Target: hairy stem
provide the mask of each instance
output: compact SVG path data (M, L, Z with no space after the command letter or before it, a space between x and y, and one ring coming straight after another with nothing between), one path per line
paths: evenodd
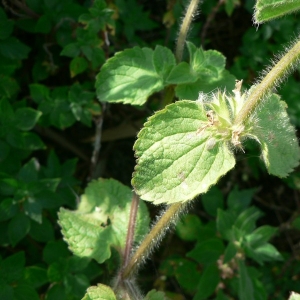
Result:
M131 205L129 221L127 234L126 243L123 260L123 268L127 266L129 262L130 256L131 250L132 252L132 247L133 243L135 230L136 220L139 204L139 198L138 196L134 191Z
M300 56L300 40L274 65L274 66L257 86L255 86L252 92L248 96L247 100L235 119L234 124L237 125L244 123L250 114L255 108L267 93L271 91L284 77L290 70L292 70Z
M177 61L179 63L182 59L183 52L187 34L192 20L195 12L198 6L200 0L191 0L187 9L182 23L181 26L177 41L176 47L175 54Z
M133 274L137 271L142 262L144 262L146 257L150 254L153 249L162 238L171 225L176 221L181 211L186 207L186 203L177 203L170 205L163 215L153 227L147 236L146 236L126 267L125 268L122 276L124 280L131 278Z

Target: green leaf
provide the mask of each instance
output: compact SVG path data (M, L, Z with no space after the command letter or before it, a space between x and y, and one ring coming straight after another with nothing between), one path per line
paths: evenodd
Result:
M158 45L157 45L154 51L153 56L153 64L156 71L159 76L165 81L170 72L171 69L175 66L176 62L174 55L171 51L171 50L165 47Z
M0 41L0 54L1 54L5 57L13 60L15 59L17 60L21 60L27 58L30 51L30 48L24 44L14 37L8 37L10 38Z
M43 268L38 266L30 266L25 269L24 279L26 283L30 285L35 288L39 288L40 287L48 282L47 272L46 269Z
M8 235L10 242L11 243L13 247L21 240L26 236L30 229L30 221L28 217L22 213L17 213L10 221L8 227Z
M30 132L23 132L15 130L13 130L7 135L6 139L9 144L14 147L18 149L27 150L32 150L45 149L45 146L39 136L34 133Z
M0 266L0 278L9 284L14 284L19 281L23 280L23 275L25 264L25 256L24 252L19 252L17 253L12 255L8 257L1 261Z
M65 300L67 297L66 293L65 288L62 284L63 283L55 283L57 284L52 284L47 291L45 299L48 300Z
M225 250L224 254L223 263L226 264L232 260L234 258L237 253L237 248L233 242L229 242Z
M224 203L223 195L221 191L217 188L216 187L212 187L206 194L202 195L201 200L202 198L202 203L206 212L212 216L217 216L217 210L220 209L218 208L223 209Z
M267 225L265 225L260 227L255 230L250 234L246 236L246 241L254 248L263 244L270 240L271 237L276 233L278 229L274 227Z
M52 27L51 17L49 15L45 14L40 17L36 23L35 28L35 32L37 33L41 33L46 34L50 32Z
M137 158L137 165L133 176L132 183L137 193L141 196L143 200L152 201L156 204L163 203L172 203L190 200L194 198L199 194L204 193L235 165L235 160L232 152L228 149L227 144L220 141L211 146L210 141L211 137L209 127L206 131L207 118L206 114L201 103L192 101L179 101L166 107L149 118L144 127L139 133L134 148Z
M192 258L201 264L208 264L215 263L220 257L224 252L224 245L221 239L217 238L212 238L202 242L198 242L192 251L191 251L187 253L187 257L191 257Z
M3 75L5 74L0 74L0 94L5 96L9 98L16 94L19 90L20 88L16 80L13 78L9 76Z
M255 115L256 123L254 124L253 133L257 138L261 145L263 159L269 174L281 177L285 177L299 164L300 154L300 150L294 127L290 124L288 115L286 111L286 103L280 100L279 95L272 94L265 99L260 109L258 109Z
M39 103L46 100L46 99L50 99L50 89L45 86L41 84L30 84L29 86L30 90L30 94L33 100L37 103Z
M180 84L191 83L195 82L198 78L198 76L194 73L189 64L185 62L181 62L173 68L172 69L169 75L166 80L167 83L170 84Z
M237 186L235 186L230 192L228 196L227 201L228 208L234 210L239 213L245 210L250 204L254 194L257 192L257 188L239 190Z
M78 44L76 43L72 43L67 45L63 48L63 49L60 54L62 56L66 56L74 58L75 57L79 55L80 53L80 49Z
M196 294L193 298L193 300L203 300L208 299L210 295L212 295L220 281L220 277L218 268L216 264L211 264L213 265L208 265L204 270L199 282L198 286L198 290Z
M177 234L182 240L187 241L193 241L198 239L199 237L199 232L202 226L201 220L200 220L198 216L190 214L189 214L185 216L184 216L177 222L176 227L176 232Z
M11 198L6 198L8 199L3 199L0 203L0 221L5 221L11 219L18 211L18 206L16 202Z
M166 300L168 299L164 293L160 291L152 290L148 292L146 296L143 300Z
M125 243L129 218L130 208L132 197L132 192L129 188L112 179L108 180L100 179L90 183L86 189L85 194L81 197L81 201L77 211L70 211L61 208L59 214L59 223L61 226L64 237L73 253L80 257L95 258L100 264L108 259L111 255L110 247L113 247L122 253ZM139 210L137 218L137 225L135 231L135 239L137 243L144 236L148 230L149 219L146 208L145 203L141 202L139 206Z
M148 97L155 92L162 90L164 88L163 79L157 72L153 63L153 50L149 48L145 48L133 47L135 48L125 50L116 54L114 57L106 61L96 79L97 98L102 102L118 102L127 103L133 105L142 105L146 102ZM155 62L157 64L158 55L156 53Z
M262 212L255 207L250 207L241 213L236 219L234 223L235 227L246 234L248 234L252 232L255 229L256 225L255 226L257 219L263 215Z
M36 124L42 113L29 107L23 107L25 108L20 108L16 110L15 114L16 122L16 127L21 130L27 131L32 129Z
M236 220L236 216L230 211L224 211L220 209L218 209L217 214L217 229L219 233L220 233L222 237L228 240L231 240L231 231L235 221Z
M296 0L257 0L255 7L254 19L255 23L259 24L271 20L275 18L281 17L287 14L293 13L299 10L300 8L300 2Z
M88 63L84 57L76 57L72 59L70 65L70 72L71 78L72 78L79 74L84 72L88 67Z
M47 242L51 240L54 240L54 231L53 226L48 219L43 218L42 221L42 223L40 224L34 221L32 222L31 223L30 229L29 233L32 238L37 241L42 242Z
M51 241L47 243L43 250L43 259L47 264L51 264L60 260L60 258L67 258L70 254L70 252L68 250L67 245L64 241L60 240L56 241Z
M242 261L238 261L239 272L238 283L238 291L239 299L242 300L255 300L254 296L254 292L253 283L250 276L249 275L247 268L244 262Z
M92 286L88 288L86 293L82 300L115 300L117 299L113 291L110 287L107 286L102 284L98 284L97 286Z
M205 51L189 42L187 44L190 56L190 70L186 70L191 76L191 80L188 82L182 84L178 84L175 89L176 95L181 99L187 99L194 100L198 99L199 92L204 92L208 93L215 89L220 89L233 90L235 83L235 77L225 70L225 64L226 60L224 56L220 53L218 51L212 50Z
M29 300L27 299L36 300L40 300L40 298L36 291L30 286L25 284L19 284L21 285L17 285L14 289L14 295L15 299L20 300Z
M268 243L266 243L259 246L254 249L249 247L244 248L247 255L262 265L264 262L273 261L279 261L284 260L282 256L276 248L272 245Z
M13 288L9 285L3 282L0 282L0 299L13 300L14 300L13 293L14 295L13 291Z

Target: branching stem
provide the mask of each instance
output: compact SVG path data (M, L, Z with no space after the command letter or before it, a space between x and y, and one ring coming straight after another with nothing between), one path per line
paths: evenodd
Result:
M124 270L123 275L123 280L129 279L135 274L139 267L145 260L146 257L150 254L153 249L162 238L165 232L169 229L170 225L176 221L181 211L186 207L186 203L176 203L169 206L169 207L166 211L158 221L152 228L139 247Z
M187 9L182 23L178 37L176 46L175 55L177 62L180 62L182 59L183 52L187 34L190 27L190 25L200 0L191 0Z
M300 40L274 65L274 66L257 86L253 90L248 96L247 100L235 119L234 124L237 125L244 123L250 114L257 106L267 93L271 91L278 83L282 81L282 80L289 71L293 69L300 57Z

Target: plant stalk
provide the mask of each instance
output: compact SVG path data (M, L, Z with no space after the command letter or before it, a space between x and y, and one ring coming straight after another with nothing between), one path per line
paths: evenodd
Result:
M191 23L196 10L198 6L200 0L191 0L187 9L183 20L181 26L176 45L175 56L178 63L182 60L183 52L187 35Z
M165 233L169 228L177 219L181 211L186 207L186 203L176 203L169 206L168 208L144 239L141 244L136 251L128 264L125 268L122 275L123 280L130 279L134 275L141 264L142 264L153 249L162 238Z
M238 125L244 123L250 114L257 106L267 93L271 90L280 82L281 82L284 77L289 71L293 69L300 57L300 40L274 65L274 66L263 79L254 89L249 95L244 105L238 114L234 122L234 125Z

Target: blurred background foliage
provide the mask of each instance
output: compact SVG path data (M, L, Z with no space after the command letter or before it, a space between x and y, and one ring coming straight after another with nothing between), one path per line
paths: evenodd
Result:
M57 221L57 212L60 206L75 210L83 190L89 181L97 177L114 178L129 186L135 160L132 149L136 134L148 116L158 109L163 96L156 92L142 108L118 104L105 104L97 101L94 87L95 77L104 62L118 52L136 45L154 48L157 44L167 46L173 51L186 0L94 0L12 0L1 1L0 12L0 228L0 299L45 299L50 300L81 299L87 287L98 282L109 283L117 267L118 257L113 251L110 259L101 265L72 255L63 241ZM193 205L189 214L184 217L141 272L139 283L146 292L153 288L165 291L171 299L244 299L243 292L252 287L256 290L255 299L286 299L291 290L300 292L299 278L300 264L299 256L300 220L300 174L299 169L283 180L268 176L259 159L258 149L249 142L246 155L238 155L238 166L222 179L218 185ZM227 59L227 69L239 79L243 79L246 87L251 85L276 53L280 53L299 32L298 16L293 14L256 28L252 23L254 0L204 0L199 13L195 17L188 39L197 46L220 51ZM278 91L286 102L292 123L300 127L299 74L297 69ZM252 285L241 286L236 275L237 266L229 263L234 254L230 243L238 243L241 254L246 256L245 265L239 267L252 281ZM269 245L267 251L261 252L244 237L253 235L259 229L261 238L259 245ZM161 209L149 205L150 215L154 216ZM252 219L248 227L243 227L243 217ZM233 224L226 222L226 217L241 221ZM225 229L234 234L234 239L228 237ZM200 288L206 292L199 295L196 291ZM266 241L274 234L270 244Z

